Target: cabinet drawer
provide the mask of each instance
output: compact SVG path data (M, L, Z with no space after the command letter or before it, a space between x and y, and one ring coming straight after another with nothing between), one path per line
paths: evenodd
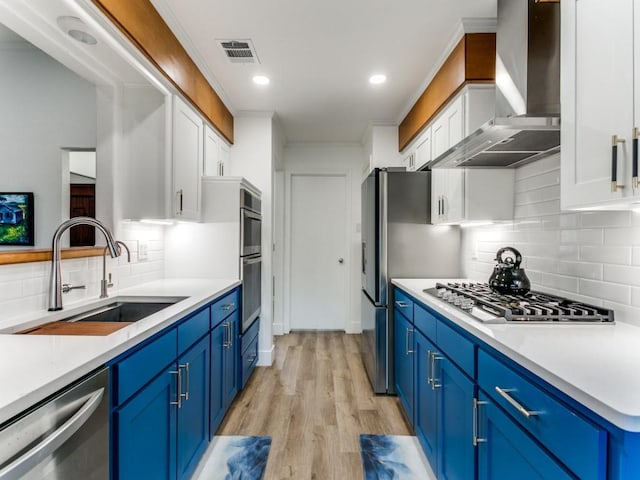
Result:
M258 337L256 336L243 353L242 356L242 372L241 385L243 389L246 383L254 369L257 363L258 355Z
M180 355L194 344L198 339L207 334L210 328L210 312L208 307L191 316L177 327L178 337L178 355Z
M114 394L115 405L123 404L127 399L161 372L170 364L175 361L177 348L177 332L174 328L121 361L114 365L115 371L116 386Z
M441 321L437 321L437 331L436 342L438 347L444 353L470 377L475 379L475 365L474 344L447 325Z
M241 336L240 340L241 344L240 351L245 352L250 345L251 345L258 335L259 331L260 323L259 319L254 322L248 330Z
M236 289L215 302L211 307L211 328L215 328L223 319L233 312L237 310L239 303L239 290Z
M394 289L394 306L396 310L401 312L407 319L413 322L414 318L414 304L413 300L409 297L402 291L398 289Z
M568 467L581 479L596 479L605 478L606 466L606 431L599 429L551 396L539 387L481 349L478 354L478 383L482 389L526 430ZM502 389L502 395L496 388Z
M414 326L433 342L436 342L436 326L439 321L435 315L425 308L418 304L416 304L414 312Z

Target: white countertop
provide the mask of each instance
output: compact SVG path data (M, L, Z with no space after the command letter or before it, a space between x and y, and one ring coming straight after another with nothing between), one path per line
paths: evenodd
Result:
M111 298L100 302L93 300L92 304L104 303L122 296L167 296L187 298L131 325L106 336L17 335L0 334L0 424L107 362L191 312L239 285L241 281L224 279L213 280L191 279L165 279L122 290ZM40 323L56 320L86 306L90 302L81 302L66 310L40 315Z
M423 289L434 287L437 280L444 283L457 280L423 279L392 279L393 283L481 340L496 349L613 424L626 431L640 432L640 328L620 322L613 325L560 325L484 324L433 296L424 293Z

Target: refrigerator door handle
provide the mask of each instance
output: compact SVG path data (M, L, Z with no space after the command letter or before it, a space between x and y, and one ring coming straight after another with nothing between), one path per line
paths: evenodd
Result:
M364 242L362 242L362 273L365 274L366 274L366 243Z

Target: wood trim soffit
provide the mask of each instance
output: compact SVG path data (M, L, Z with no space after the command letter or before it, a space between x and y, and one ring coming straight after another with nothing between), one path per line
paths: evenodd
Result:
M457 94L465 85L472 83L495 83L495 73L496 39L495 33L469 33L464 36L446 60L431 82L399 125L398 132L398 139L399 151L403 150L424 128L434 118L453 96Z
M165 22L149 0L124 1L120 0L91 0L132 42L159 70L213 125L226 140L233 144L234 138L234 119L232 115Z
M14 264L47 261L51 261L52 253L50 249L36 249L32 250L18 250L4 251L0 252L0 265ZM104 247L78 247L80 248L64 249L61 253L61 258L66 259L81 258L99 256L103 255Z

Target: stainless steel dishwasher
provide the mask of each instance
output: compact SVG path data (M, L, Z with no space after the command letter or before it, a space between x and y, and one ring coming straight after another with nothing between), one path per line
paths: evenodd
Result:
M103 368L65 388L53 396L0 427L0 480L73 480L77 479L90 480L109 480L109 451L108 368Z

